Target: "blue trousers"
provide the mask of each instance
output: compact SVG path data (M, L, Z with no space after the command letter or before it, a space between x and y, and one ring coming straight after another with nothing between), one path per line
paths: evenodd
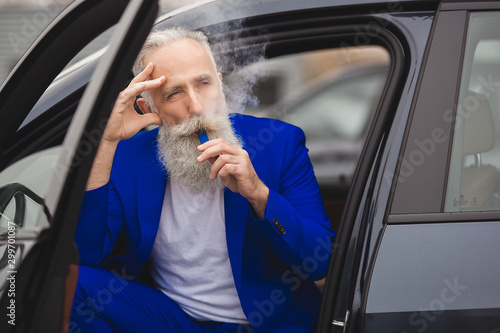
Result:
M150 332L212 332L229 333L252 332L251 328L231 323L208 322L198 321L189 316L173 301L160 290L133 280L125 279L118 274L104 269L84 266L80 266L79 275L68 333L80 333L121 332L125 333Z

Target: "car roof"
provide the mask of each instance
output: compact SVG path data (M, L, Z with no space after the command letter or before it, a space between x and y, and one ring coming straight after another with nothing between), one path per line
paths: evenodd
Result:
M184 27L192 29L218 23L222 21L227 21L251 18L257 16L261 16L291 12L311 10L319 8L327 7L331 9L335 7L342 8L371 9L378 8L382 12L401 11L408 10L416 5L431 6L435 8L443 0L387 0L383 1L377 0L273 0L246 1L242 0L202 0L194 4L188 5L159 17L158 22L167 20L175 25L177 17ZM186 15L191 17L191 24L185 19Z
M209 4L216 3L236 9L244 9L247 14L252 13L258 15L269 13L288 11L309 9L325 7L359 6L371 6L376 5L376 6L393 4L424 3L455 2L468 1L466 0L383 0L385 1L377 0L312 0L308 1L300 0L261 0L253 2L238 0L202 0L178 9L179 13ZM177 14L177 9L171 13ZM169 16L169 12L166 16Z

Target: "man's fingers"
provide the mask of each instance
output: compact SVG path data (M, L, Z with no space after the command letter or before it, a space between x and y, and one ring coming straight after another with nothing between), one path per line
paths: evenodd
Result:
M132 79L129 85L129 86L135 83L139 82L144 81L149 77L152 72L154 67L152 63L149 63L142 72L140 72L137 76Z
M217 139L215 140L211 140L199 146L198 145L198 150L202 152L198 158L199 161L204 161L218 156L222 154L233 155L238 155L247 152L239 147L221 139Z
M150 125L161 125L162 123L160 116L154 113L147 113L149 114L140 115L137 121L140 128L143 128Z
M156 79L140 82L135 83L127 88L122 92L121 96L124 100L129 100L133 98L135 100L136 96L137 96L143 93L144 91L157 88L161 86L165 81L165 78L166 77L162 76Z
M211 147L219 144L225 142L225 141L219 138L211 140L210 140L202 144L197 147L199 151L203 151Z
M144 91L152 89L157 88L162 85L165 81L165 75L155 79L148 80L153 71L154 67L153 63L149 63L145 68L145 69L132 79L129 85L126 89L122 91L121 96L124 100L128 100L134 98L139 95L143 93Z
M211 164L213 164L211 168L210 179L214 180L220 172L225 166L231 165L235 165L240 164L240 162L237 156L229 155L221 155Z

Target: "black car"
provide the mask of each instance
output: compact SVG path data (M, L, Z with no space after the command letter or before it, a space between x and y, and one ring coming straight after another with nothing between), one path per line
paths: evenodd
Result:
M317 332L500 332L500 189L500 1L427 1L317 0L209 1L157 18L157 1L76 0L61 13L33 44L0 88L0 290L0 332L79 332L68 319L78 271L78 250L72 242L85 186L97 145L116 96L132 77L130 68L149 30L179 25L208 33L225 75L260 60L336 48L344 49L376 45L385 48L390 56L388 73L380 93L348 193L341 195L322 190L323 198L337 233L323 292L322 310L317 322ZM89 42L117 23L107 51L59 75L72 58ZM249 152L278 134L265 128Z

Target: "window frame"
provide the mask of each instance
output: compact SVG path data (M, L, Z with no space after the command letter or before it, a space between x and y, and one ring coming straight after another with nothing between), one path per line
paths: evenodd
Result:
M442 211L443 197L447 176L447 169L453 124L444 120L442 115L445 110L454 109L460 77L463 51L463 40L466 29L467 11L446 11L439 14L425 66L423 78L419 85L405 134L405 142L399 158L397 173L394 178L389 221L394 221L398 215L409 214L438 213ZM434 147L434 152L425 151L419 145L426 140L432 140ZM444 142L439 142L443 136L447 137ZM441 128L441 132L434 131Z

